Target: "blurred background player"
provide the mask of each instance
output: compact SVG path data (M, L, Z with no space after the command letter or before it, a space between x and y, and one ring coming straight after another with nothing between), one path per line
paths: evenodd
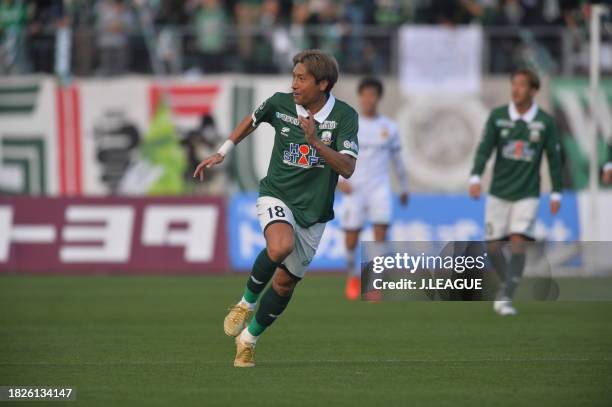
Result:
M338 176L350 177L354 171L358 152L357 125L357 113L347 104L337 99L330 93L338 78L338 65L334 58L318 49L298 53L293 60L294 66L292 86L293 93L276 93L261 104L252 115L245 117L218 152L202 161L193 174L202 178L204 170L222 162L229 151L264 121L275 127L275 139L267 176L261 181L257 206L257 213L267 245L256 258L242 298L230 311L224 322L225 333L236 338L235 367L255 367L254 350L259 335L278 318L289 303L296 285L303 277L315 254L327 222L334 218L333 203ZM260 295L271 279L271 285L263 295L255 317L248 323Z
M540 87L540 80L534 72L526 69L520 69L511 74L511 103L493 110L488 118L482 139L477 150L471 175L469 193L475 200L481 196L481 175L493 150L497 151L492 181L485 209L485 238L488 242L489 257L495 269L502 277L503 281L494 306L494 311L500 315L513 315L517 313L512 304L512 299L525 265L525 242L533 239L533 235L540 193L540 166L542 154L546 152L553 190L550 200L550 212L555 215L560 209L562 182L562 169L560 147L555 123L553 118L536 105L534 98ZM510 258L507 262L502 251L502 241L510 241L511 253Z
M382 83L378 78L366 77L358 84L359 110L359 132L360 156L354 173L350 180L340 178L339 189L345 194L340 220L345 236L347 266L349 275L347 280L345 293L348 300L357 300L361 294L360 261L356 258L359 252L357 248L360 233L367 220L373 224L374 238L375 242L384 242L392 219L392 190L389 163L393 166L400 188L400 202L405 206L409 200L407 174L401 156L401 144L398 126L389 118L379 114L378 107L384 92Z
M602 176L602 181L606 184L611 184L612 182L612 139L608 145L607 143L607 159L605 164L604 164Z

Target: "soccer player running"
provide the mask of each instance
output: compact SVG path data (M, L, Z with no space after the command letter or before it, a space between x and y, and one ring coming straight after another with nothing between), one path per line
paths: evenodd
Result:
M359 236L367 218L373 225L375 242L385 242L389 225L392 218L392 193L389 163L392 164L400 186L400 202L405 206L409 200L407 174L401 156L401 143L397 125L390 119L378 113L378 106L384 91L382 82L375 78L365 78L358 84L359 109L359 128L360 156L353 175L350 180L341 178L338 187L345 195L340 218L341 225L345 233L345 240L348 275L345 292L346 298L350 300L357 300L361 295L360 263L356 258Z
M257 213L266 241L266 248L261 251L255 261L241 300L231 308L224 321L224 330L227 335L235 337L236 349L234 367L253 367L255 346L259 336L278 318L288 305L297 283L301 280L317 249L326 223L334 217L333 204L338 175L348 178L353 174L358 153L358 115L348 104L335 98L330 92L338 78L338 65L333 57L318 50L308 50L297 54L293 59L292 93L276 93L265 101L249 116L245 117L216 154L203 160L195 170L194 177L201 176L205 169L222 162L229 151L264 121L275 128L274 144L267 175L261 182L257 207ZM259 306L254 318L249 320L259 299ZM261 295L270 279L271 286Z
M533 240L533 236L540 191L540 166L542 154L546 153L553 191L551 195L550 210L553 215L560 210L562 183L562 172L561 155L556 126L553 118L536 105L534 98L540 86L540 80L534 72L526 69L520 69L511 74L511 103L493 110L488 118L482 139L476 153L470 179L469 194L477 200L481 194L480 177L493 150L497 150L491 187L487 198L485 210L485 238L488 242L488 252L492 265L504 279L494 304L494 311L500 315L514 315L518 312L512 305L512 299L525 265L525 241ZM502 252L502 241L510 241L511 258L507 261Z

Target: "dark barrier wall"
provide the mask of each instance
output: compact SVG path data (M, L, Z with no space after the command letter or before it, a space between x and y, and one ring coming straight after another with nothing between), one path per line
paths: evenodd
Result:
M228 271L225 201L219 198L57 198L0 197L0 272L76 272L80 273L103 272L171 272L221 273Z

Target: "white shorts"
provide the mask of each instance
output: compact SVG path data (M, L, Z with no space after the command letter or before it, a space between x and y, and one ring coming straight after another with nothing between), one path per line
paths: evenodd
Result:
M485 240L497 240L506 238L511 234L521 234L533 239L536 218L539 202L539 198L527 198L516 201L508 201L489 195L487 198L485 208Z
M325 223L317 223L307 228L303 228L296 223L292 213L288 206L282 200L273 197L266 196L257 198L257 215L263 232L270 223L281 222L285 222L289 224L293 227L295 240L294 245L294 249L282 263L292 275L302 279L307 269L315 254L325 229Z
M373 191L367 192L355 191L350 194L345 194L341 210L340 221L342 229L350 231L361 230L364 226L367 220L374 224L390 224L392 219L392 193L390 187L381 187Z

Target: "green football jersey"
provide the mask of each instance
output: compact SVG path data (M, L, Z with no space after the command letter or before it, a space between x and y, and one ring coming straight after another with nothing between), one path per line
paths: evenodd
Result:
M562 192L562 172L561 153L557 130L554 119L535 104L521 117L512 104L493 109L487 121L483 137L477 150L471 174L480 176L493 150L496 149L496 158L493 173L493 178L490 189L490 194L505 200L514 201L529 197L540 197L540 169L542 154L546 153L552 184L553 192Z
M298 116L308 116L303 107L295 104L291 93L276 93L260 105L252 114L253 127L265 121L275 128L274 144L266 177L261 180L259 195L275 197L283 201L291 210L298 225L308 227L316 223L330 221L334 216L333 207L334 195L338 179L338 175L324 160L315 149L306 143L304 133L299 123ZM318 138L333 150L358 158L358 116L354 109L344 102L336 99L330 94L325 106L314 115Z

